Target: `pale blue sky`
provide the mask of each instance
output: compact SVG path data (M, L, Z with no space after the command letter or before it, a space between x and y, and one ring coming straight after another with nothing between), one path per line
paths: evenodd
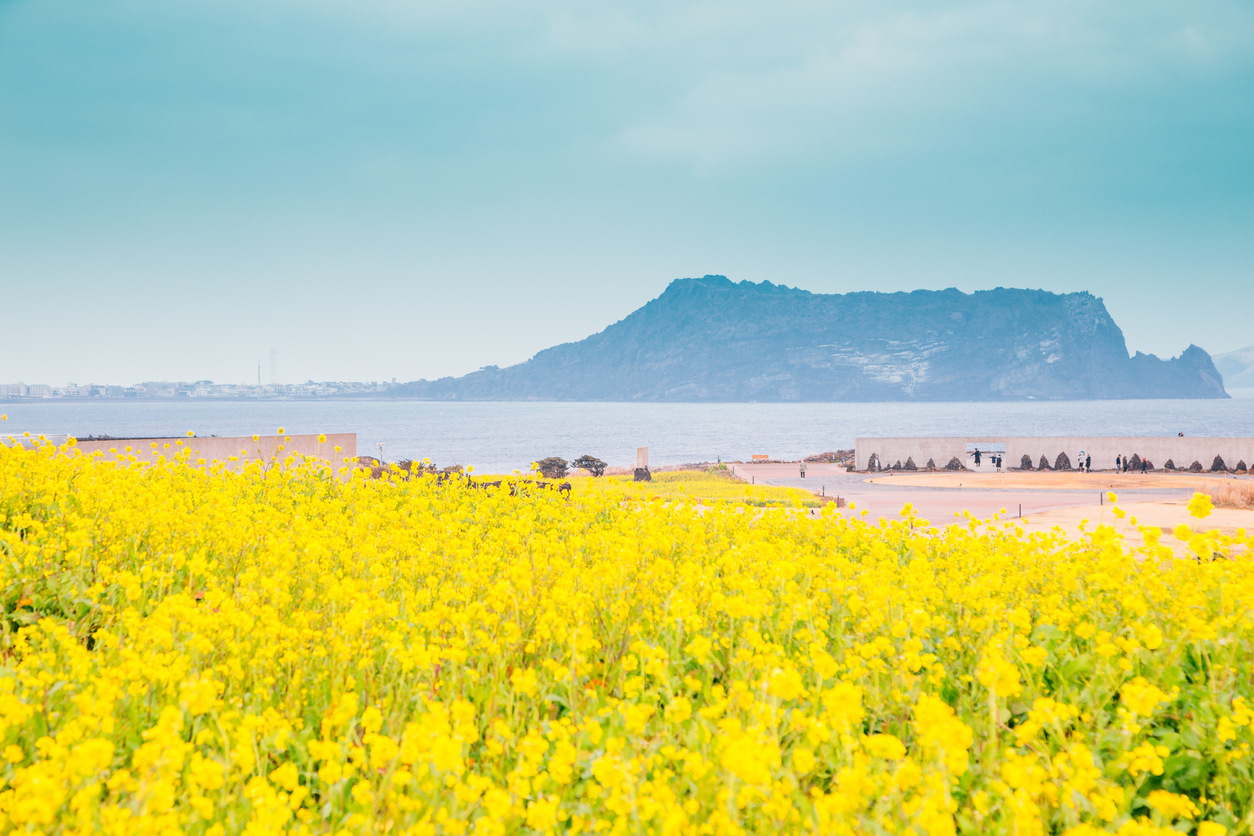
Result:
M828 292L1015 285L1103 296L1134 350L1176 355L1192 341L1217 354L1254 342L1254 8L1247 0L974 3L658 2L441 2L278 0L0 0L0 369L0 382L133 382L144 379L255 380L256 362L277 346L281 379L417 379L521 361L543 347L594 333L660 293L672 278L713 273Z

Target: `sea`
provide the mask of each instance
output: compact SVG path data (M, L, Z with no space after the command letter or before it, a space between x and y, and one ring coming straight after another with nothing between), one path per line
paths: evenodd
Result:
M1240 390L1231 400L1169 400L882 403L640 403L452 402L317 400L217 401L213 400L143 401L0 401L0 409L9 419L0 424L2 435L31 434L130 437L201 435L238 436L273 433L281 426L289 433L356 432L359 453L390 461L427 458L437 465L473 465L479 473L503 473L528 469L531 462L551 455L571 460L587 453L614 466L634 466L637 447L648 447L651 466L750 459L755 453L784 461L853 447L857 437L1030 435L1187 436L1254 437L1254 390Z

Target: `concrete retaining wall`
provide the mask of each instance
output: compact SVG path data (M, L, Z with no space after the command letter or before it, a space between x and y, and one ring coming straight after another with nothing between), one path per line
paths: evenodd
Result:
M356 433L327 434L321 443L318 435L259 436L256 441L251 437L187 437L93 440L79 440L74 448L80 456L99 451L107 457L128 453L143 461L155 461L159 455L171 459L184 448L192 450L191 461L204 459L206 463L223 462L232 470L240 470L249 460L286 461L297 455L328 460L336 467L342 466L345 457L356 457ZM58 446L65 442L65 436L47 437ZM14 440L30 447L30 440L19 437ZM232 456L238 459L234 462L229 461Z
M911 457L918 469L923 469L930 458L941 469L955 456L967 467L974 469L974 459L967 449L969 445L1005 445L1004 468L1019 467L1023 455L1028 455L1035 469L1043 454L1052 468L1060 453L1066 452L1073 468L1078 466L1077 457L1081 449L1092 458L1094 470L1114 470L1117 456L1138 455L1160 470L1170 459L1178 469L1186 469L1195 461L1200 462L1204 470L1209 471L1216 456L1220 456L1230 470L1241 461L1254 466L1254 438L1151 437L971 437L942 438L860 438L856 440L855 460L857 470L867 470L870 457L875 454L884 470L900 461L904 465ZM981 469L989 466L985 457Z

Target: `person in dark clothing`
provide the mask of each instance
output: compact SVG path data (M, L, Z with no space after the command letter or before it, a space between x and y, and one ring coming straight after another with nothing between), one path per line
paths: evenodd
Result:
M1141 459L1141 472L1143 476L1146 473L1148 468L1148 463L1145 459Z
M1091 455L1088 456L1086 456L1085 465L1086 471L1091 474Z
M1117 455L1116 460L1116 472L1120 472L1122 468L1122 459L1121 455Z
M981 453L977 448L974 452L974 462L977 467L979 467L981 463Z

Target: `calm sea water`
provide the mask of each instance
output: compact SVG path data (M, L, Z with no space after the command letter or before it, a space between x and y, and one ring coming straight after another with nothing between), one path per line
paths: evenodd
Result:
M587 452L614 465L633 465L636 446L649 446L651 465L745 459L756 453L789 460L824 451L852 448L856 437L986 435L1127 435L1254 436L1254 397L1219 401L1151 400L1139 401L964 403L752 404L462 403L357 401L0 402L9 419L0 428L6 434L31 433L126 436L217 435L222 436L272 433L281 425L290 433L357 432L359 453L378 456L381 443L385 460L430 457L437 465L472 464L481 472L507 472L549 455L572 459Z

